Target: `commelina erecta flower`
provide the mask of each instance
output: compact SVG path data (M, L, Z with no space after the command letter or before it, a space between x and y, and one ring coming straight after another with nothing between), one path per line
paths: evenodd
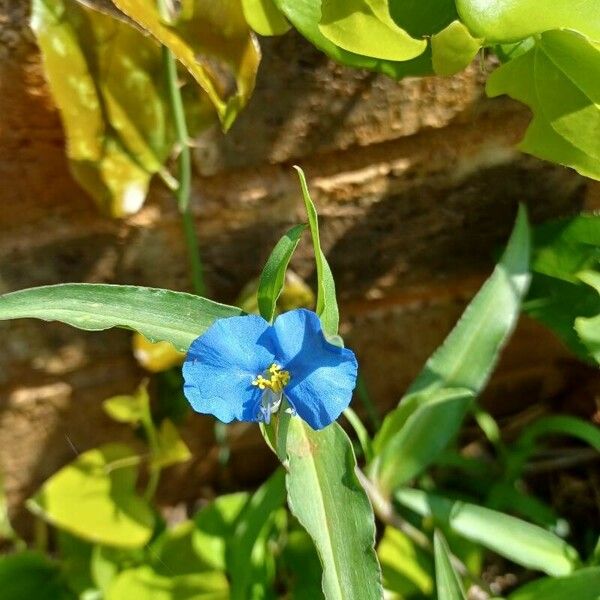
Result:
M213 415L226 424L234 420L270 423L271 415L279 411L284 396L293 414L297 414L314 429L321 429L333 422L350 403L357 376L357 361L352 350L339 347L327 341L317 315L310 310L298 309L279 315L272 326L260 316L252 315L219 319L191 344L183 368L185 395L195 411Z

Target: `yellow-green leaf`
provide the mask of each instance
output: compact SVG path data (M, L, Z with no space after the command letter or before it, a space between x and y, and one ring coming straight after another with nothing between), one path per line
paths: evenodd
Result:
M473 37L461 22L456 20L451 23L444 29L431 37L432 60L433 68L436 74L444 76L452 75L461 71L468 66L476 55L481 45L481 40Z
M198 0L182 14L176 23L170 24L163 22L156 4L143 0L114 0L114 4L128 16L148 31L162 44L168 47L180 62L185 66L208 95L216 108L224 128L229 128L240 110L247 102L253 90L260 57L259 47L245 20L240 0Z
M90 542L119 547L137 548L147 543L154 529L154 514L149 504L136 494L135 487L137 472L135 465L137 457L128 447L121 444L108 444L99 448L87 451L48 479L34 497L28 500L28 508L50 523Z
M292 27L283 14L275 4L273 0L242 0L242 4L245 17L248 23L253 30L259 34L265 36L283 35Z
M157 451L152 458L152 463L154 467L161 468L188 461L192 455L189 449L181 437L177 428L169 419L163 420L159 429L157 438L158 446Z
M321 6L321 17L319 29L324 36L339 47L355 53L376 58L397 61L405 61L415 58L424 52L427 46L427 41L413 38L396 24L390 15L386 0L323 0Z

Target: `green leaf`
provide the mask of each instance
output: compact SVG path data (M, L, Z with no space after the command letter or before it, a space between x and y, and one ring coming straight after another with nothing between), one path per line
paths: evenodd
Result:
M300 224L290 229L278 242L271 253L264 267L260 277L257 295L258 306L261 314L265 320L272 322L274 317L277 303L284 287L286 271L290 260L295 251L304 231L306 228L306 224Z
M364 68L383 73L395 79L410 76L418 76L432 73L431 54L428 50L424 52L416 58L408 61L391 61L378 59L350 52L336 45L321 33L319 26L321 18L321 0L274 0L279 8L299 32L315 46L334 60L346 65L357 68Z
M475 35L486 38L486 42L512 42L553 29L568 29L577 31L595 40L600 40L600 6L596 0L578 0L575 7L572 0L456 0L456 6L461 19Z
M392 527L386 527L382 538L378 546L377 551L382 569L384 589L404 597L412 597L418 594L429 597L433 591L433 564L430 554L418 546L404 533Z
M101 284L60 284L27 289L0 296L0 320L23 318L36 318L48 321L59 321L84 330L96 331L117 327L135 330L153 342L162 341L170 342L176 349L185 352L193 340L206 330L216 319L242 315L242 310L190 294L155 288Z
M278 9L273 0L242 0L242 4L245 17L248 23L253 30L259 34L265 36L270 36L281 35L290 30L291 26L279 9Z
M521 208L513 231L504 253L493 273L472 301L451 333L427 362L424 369L411 386L397 408L388 415L374 441L376 459L371 466L371 474L378 479L378 473L385 471L385 478L390 486L417 474L414 468L408 469L403 464L408 456L386 449L396 446L412 453L412 465L422 468L432 459L440 448L440 442L435 441L432 431L447 441L456 432L469 405L468 399L479 394L485 385L503 347L515 326L520 312L521 303L529 285L529 229L525 209ZM419 431L428 436L429 442L419 441ZM402 475L394 476L394 462ZM431 403L435 405L431 408L423 408ZM429 452L425 447L432 444Z
M149 396L145 385L140 385L133 395L120 395L109 398L103 401L103 409L112 419L118 422L136 425L145 419L149 418L150 412Z
M75 600L75 596L69 592L65 584L59 567L44 556L35 552L26 552L17 554L0 557L0 585L2 600L24 600L28 599L43 600Z
M458 18L454 0L392 0L388 2L390 15L397 24L414 38L428 37L441 31Z
M425 51L427 44L426 40L418 40L413 38L396 24L390 15L386 0L321 0L321 17L319 28L322 34L337 46L354 53L375 58L396 61L403 61L413 59Z
M30 510L53 525L91 542L126 548L135 548L145 545L152 535L154 524L154 515L151 508L135 491L137 472L135 464L137 456L126 446L118 444L108 444L99 448L87 451L47 480L36 494L27 504Z
M62 530L58 530L56 538L61 567L65 579L70 589L76 592L81 596L86 590L94 589L95 585L92 579L91 568L92 545Z
M114 4L124 13L144 28L162 44L168 47L175 56L189 71L213 102L224 128L228 130L241 109L247 102L253 90L260 57L259 47L245 20L240 0L221 0L217 8L212 0L198 0L191 5L191 11L184 11L177 23L169 24L162 21L156 3L140 0L113 0Z
M247 504L249 496L245 491L233 494L220 496L199 511L194 518L195 528L192 539L194 549L200 558L214 569L219 570L226 570L226 548L232 536L241 513Z
M431 37L432 63L435 73L444 76L449 76L459 72L466 68L477 54L481 46L481 40L473 37L465 26L459 21L454 21L444 29Z
M540 35L532 49L502 66L491 75L487 83L487 92L491 97L506 94L528 105L534 113L534 117L519 148L538 157L566 165L591 178L600 179L600 83L600 47L579 34L569 31L551 31Z
M373 471L379 488L385 493L389 493L423 471L446 447L451 439L457 434L465 414L473 402L474 394L471 390L458 388L443 388L431 392L425 402L416 407L399 429L379 451L375 461ZM407 402L405 411L411 406Z
M290 579L291 600L320 600L324 598L321 586L322 568L315 548L309 536L302 530L293 530L288 533L287 540L282 553L283 566Z
M180 575L171 577L159 575L148 566L143 566L138 568L124 571L116 578L106 594L106 600L229 600L229 592L227 580L221 572L207 572L199 574Z
M165 529L154 541L149 551L150 565L158 575L172 576L192 574L215 570L214 566L203 560L194 547L193 538L196 525L193 521L185 521L175 526Z
M158 468L162 468L185 462L191 459L192 455L188 447L182 439L176 426L168 419L164 419L161 424L157 434L157 450L153 455L151 461L153 467Z
M307 213L315 257L317 274L317 294L316 311L320 318L325 332L330 336L336 336L338 331L339 316L334 279L329 265L321 248L317 212L310 196L303 170L299 167L294 167L297 171L299 176L305 207Z
M466 600L466 594L460 578L453 567L451 557L451 552L445 539L440 531L436 530L434 534L434 549L436 578L437 600Z
M252 496L237 522L233 534L234 543L228 547L227 560L227 567L231 582L231 600L245 600L251 597L250 591L253 585L253 570L248 567L252 564L252 556L257 544L265 545L265 541L260 535L271 515L285 504L285 486L284 473L282 469L278 469Z
M579 317L575 319L574 327L579 337L593 358L600 364L600 305L596 316L589 318ZM580 279L595 289L599 296L600 296L600 272L594 271L585 271L578 274ZM600 297L596 297L598 304L600 304ZM600 249L600 244L596 249Z
M381 599L380 568L373 548L375 531L372 507L355 473L356 462L350 441L337 422L319 431L313 430L299 418L291 418L289 426L287 441L288 462L287 487L289 508L313 539L323 566L322 586L327 600L358 598L362 600Z
M600 219L599 215L585 214L569 219L563 219L546 223L534 229L534 254L532 265L534 271L532 284L523 310L549 327L582 359L590 362L590 354L575 328L576 318L591 318L600 315L600 294L596 291L600 286L594 286L594 281L599 277L597 269L600 262Z
M509 596L507 600L600 600L600 567L582 568L569 576L550 578L543 578L529 583L519 588Z
M576 438L588 444L600 453L600 429L590 423L579 418L567 415L553 415L546 417L540 418L526 428L516 443L516 446L533 446L539 437L549 435L565 435Z
M557 576L571 573L578 564L577 551L560 538L544 529L503 513L472 504L436 496L415 489L402 489L394 495L397 502L424 517L433 517L436 523L509 559L525 567Z

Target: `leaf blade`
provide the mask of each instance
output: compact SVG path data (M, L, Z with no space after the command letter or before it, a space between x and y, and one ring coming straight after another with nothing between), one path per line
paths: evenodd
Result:
M242 310L186 293L154 288L105 284L59 284L22 290L0 296L0 320L23 318L34 318L50 321L59 321L87 331L98 331L115 327L130 329L140 332L151 341L167 341L184 353L193 340L210 326L215 319L242 315Z

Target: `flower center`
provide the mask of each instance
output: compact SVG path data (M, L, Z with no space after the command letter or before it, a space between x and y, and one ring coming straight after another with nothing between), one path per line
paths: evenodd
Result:
M259 389L264 390L268 389L277 394L280 394L289 382L291 377L289 371L284 370L277 364L273 363L265 373L269 378L265 378L263 375L259 375L252 381L252 385L256 385Z
M289 383L291 376L289 372L283 369L278 365L274 363L262 374L257 376L251 383L264 391L258 416L259 420L267 424L270 424L271 415L277 412L281 406L284 387Z

